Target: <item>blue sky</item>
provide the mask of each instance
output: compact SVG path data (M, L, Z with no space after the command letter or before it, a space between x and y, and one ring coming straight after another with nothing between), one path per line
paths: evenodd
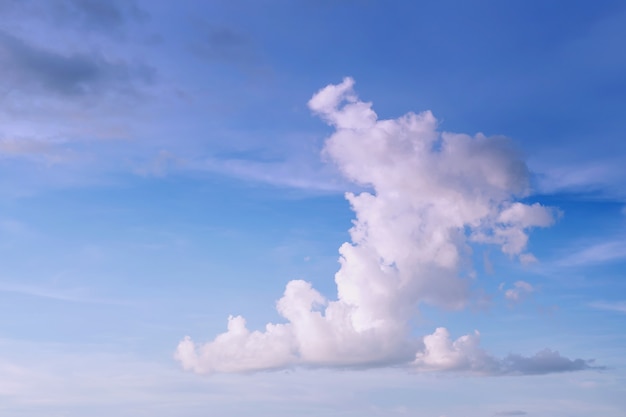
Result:
M0 414L15 416L284 416L294 415L455 417L500 416L622 416L626 407L626 169L626 53L626 6L621 1L414 1L341 0L195 1L0 0Z

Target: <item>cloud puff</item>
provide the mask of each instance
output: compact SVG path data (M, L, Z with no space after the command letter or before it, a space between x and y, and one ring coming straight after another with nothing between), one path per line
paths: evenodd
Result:
M441 327L436 329L434 333L423 338L424 347L423 350L417 352L416 357L412 365L421 370L428 371L464 371L484 373L495 373L498 369L498 362L479 347L480 338L478 331L471 335L465 335L454 341L451 340L450 335L447 329Z
M468 287L473 272L469 256L472 242L495 244L505 253L514 257L525 256L528 228L550 226L554 220L554 211L539 204L527 205L515 200L528 193L528 170L509 140L503 137L471 136L438 131L436 118L428 111L419 114L409 113L396 119L379 120L370 103L360 101L353 90L354 81L347 77L341 84L326 86L309 101L309 108L336 129L325 143L324 152L348 179L371 190L359 194L347 193L346 197L356 215L350 241L340 246L340 268L335 277L337 296L334 300L327 299L306 282L298 280L289 282L276 307L286 323L267 325L264 331L248 331L242 317L229 317L228 330L209 343L196 345L188 336L178 346L176 357L185 369L201 373L254 371L294 366L365 367L405 364L419 371L453 371L489 374L536 373L583 369L588 362L567 360L552 351L544 351L532 357L510 356L502 360L494 358L480 348L478 332L453 341L444 327L420 339L411 338L409 322L422 302L448 308L463 308L469 300Z
M522 301L525 297L529 295L535 291L535 289L529 282L521 281L516 281L513 285L513 287L505 291L504 295L506 299L513 302L517 302Z

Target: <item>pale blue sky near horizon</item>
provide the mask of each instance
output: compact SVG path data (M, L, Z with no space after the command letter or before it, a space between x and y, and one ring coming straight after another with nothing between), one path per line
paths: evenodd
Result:
M401 416L430 417L527 416L545 417L622 416L626 410L626 61L626 4L620 1L474 1L278 0L244 1L0 0L0 414L10 416L249 416ZM444 326L454 339L480 331L480 348L495 358L528 357L547 348L586 365L485 375L465 369L423 370L398 361L322 366L306 361L268 371L200 374L184 370L173 355L185 335L202 344L225 332L229 315L246 317L249 330L263 330L266 324L287 322L275 307L290 280L307 280L328 300L336 300L339 247L350 240L355 214L344 194L373 190L344 176L334 154L321 151L334 131L306 104L321 88L339 83L352 76L359 99L371 104L380 119L394 120L410 112L433 111L439 131L509 137L528 167L531 192L518 200L556 208L554 225L530 228L527 249L538 261L526 263L493 245L470 242L468 293L464 308L450 309L420 299L408 324L410 336L418 340Z

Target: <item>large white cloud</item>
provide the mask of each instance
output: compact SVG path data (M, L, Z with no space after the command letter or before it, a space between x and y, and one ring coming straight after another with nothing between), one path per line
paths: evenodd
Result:
M441 327L422 339L411 338L409 324L421 302L449 308L462 308L468 301L468 286L473 273L469 258L472 242L495 244L506 254L524 259L532 256L525 252L529 227L548 227L554 220L553 210L538 204L528 205L515 200L528 193L528 174L526 166L507 138L439 132L437 121L431 112L409 113L396 119L379 120L370 103L359 101L353 89L354 80L347 78L340 84L327 86L312 97L309 108L336 129L326 142L324 152L349 180L366 187L372 191L345 195L356 215L350 241L339 247L341 269L336 273L337 299L329 300L304 281L291 281L277 304L278 313L286 320L285 324L268 324L264 332L247 330L243 317L229 317L228 330L209 343L197 345L187 336L179 345L175 356L185 368L199 373L252 371L295 366L361 367L404 364L419 370L450 370L492 374L513 373L531 368L535 373L545 362L547 371L570 370L587 366L587 362L573 362L555 353L537 366L535 358L514 357L498 360L480 349L478 334L463 336L453 342L447 330Z

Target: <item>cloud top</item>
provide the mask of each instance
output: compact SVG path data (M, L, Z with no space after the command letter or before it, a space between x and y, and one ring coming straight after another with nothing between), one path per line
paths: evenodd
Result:
M335 276L337 299L328 299L303 280L290 281L275 308L286 322L267 325L264 331L248 331L243 317L229 317L228 330L206 344L196 344L188 337L181 341L175 354L184 368L198 373L255 371L296 366L331 367L367 367L404 364L418 371L452 371L486 374L542 373L583 369L589 366L587 361L567 359L552 351L543 351L532 357L511 355L503 359L496 359L479 347L479 333L463 336L453 341L445 327L421 338L412 337L409 323L422 302L453 309L463 308L469 301L469 286L473 272L470 259L472 243L494 244L511 257L529 257L526 249L529 228L550 226L554 220L553 209L538 204L528 205L515 200L528 193L528 170L508 138L440 132L432 112L410 113L395 119L379 120L370 103L359 100L353 88L354 80L347 78L340 84L326 86L309 100L310 110L336 129L325 143L324 152L348 179L370 189L359 194L347 193L346 197L355 213L354 225L350 231L351 241L340 246L340 268Z

